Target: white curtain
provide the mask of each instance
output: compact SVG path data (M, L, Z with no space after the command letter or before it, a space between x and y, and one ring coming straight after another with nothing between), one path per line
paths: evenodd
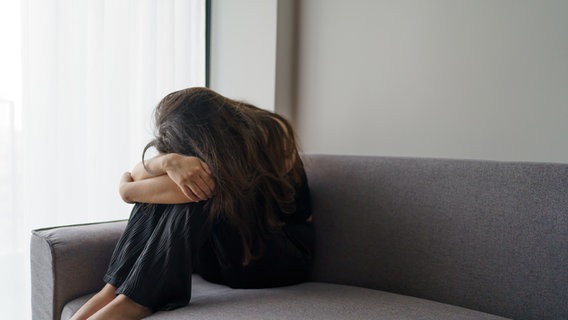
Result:
M12 268L24 270L20 278L23 288L7 288L18 292L17 296L4 291L0 300L23 299L9 304L1 309L15 309L14 319L29 318L29 264L27 259L30 230L35 228L127 218L131 207L120 200L117 190L119 176L140 160L142 148L152 135L152 110L160 99L169 92L191 86L203 86L205 82L205 0L22 0L22 107L15 106L16 138L14 189L12 215L9 219L15 234L11 248L12 256L25 257Z

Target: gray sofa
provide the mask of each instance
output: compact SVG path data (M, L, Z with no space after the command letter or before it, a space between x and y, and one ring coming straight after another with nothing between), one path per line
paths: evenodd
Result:
M193 297L189 306L169 312L158 312L148 319L489 319L568 319L568 164L560 164L323 155L304 155L312 194L314 220L317 241L315 262L310 282L290 287L256 290L236 290L205 282L196 274L193 279ZM100 223L33 230L31 242L32 300L33 319L67 319L95 291L103 285L101 279L114 246L125 225L125 221Z

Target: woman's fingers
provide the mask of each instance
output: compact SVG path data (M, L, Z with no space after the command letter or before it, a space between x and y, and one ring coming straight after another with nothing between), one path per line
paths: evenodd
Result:
M206 174L205 176L201 175L200 178L201 178L201 182L200 186L206 193L209 199L212 195L213 195L215 187L215 183L213 177L212 172L208 165L204 162L200 160L200 163L202 167Z
M194 183L188 184L193 193L197 196L202 200L206 200L210 198L213 194L215 186L214 180L210 169L208 165L203 161L199 160L201 170L197 170L190 180Z
M199 188L203 191L206 198L210 198L213 194L214 190L214 183L212 177L208 175L204 176L200 176L198 180L197 181Z
M212 174L212 172L208 165L204 162L200 160L200 163L203 169L211 176Z
M187 188L190 194L196 199L195 201L197 202L208 199L207 198L205 192L199 188L196 184L194 184L190 186L187 186Z
M212 182L208 180L213 180L208 176L201 176L190 179L184 184L184 188L181 189L187 197L192 201L196 202L206 200L212 196L213 192L213 188L210 187Z
M167 172L171 179L176 182L182 191L188 198L191 201L196 202L209 199L214 194L215 184L211 169L206 163L195 157L184 156L178 159L178 162L172 162L170 169Z
M196 178L196 186L195 190L202 200L206 200L212 197L214 190L214 183L212 177L208 175L204 176L200 176L197 180Z
M193 202L197 202L201 201L199 197L193 192L189 186L184 186L186 187L182 188L183 193L187 196L189 200Z
M210 175L203 179L203 180L207 187L209 197L213 196L213 195L215 191L215 182L212 176Z

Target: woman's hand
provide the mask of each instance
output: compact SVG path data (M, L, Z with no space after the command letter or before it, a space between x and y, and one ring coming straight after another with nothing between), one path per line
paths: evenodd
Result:
M206 200L212 197L215 187L215 183L210 169L207 164L196 157L186 156L172 153L167 155L164 162L164 166L166 173L178 186L185 195L192 201L196 202Z

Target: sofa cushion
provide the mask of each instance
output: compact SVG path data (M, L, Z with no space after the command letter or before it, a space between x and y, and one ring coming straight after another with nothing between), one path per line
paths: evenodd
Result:
M183 319L229 319L245 319L249 320L262 319L386 319L394 320L407 319L441 320L446 319L476 320L504 318L463 308L426 300L381 291L350 286L311 282L293 286L268 289L231 289L227 287L206 282L195 274L193 280L193 296L189 306L171 311L159 312L146 319L164 320ZM67 304L63 310L62 319L67 320L90 296L86 296L74 300Z

